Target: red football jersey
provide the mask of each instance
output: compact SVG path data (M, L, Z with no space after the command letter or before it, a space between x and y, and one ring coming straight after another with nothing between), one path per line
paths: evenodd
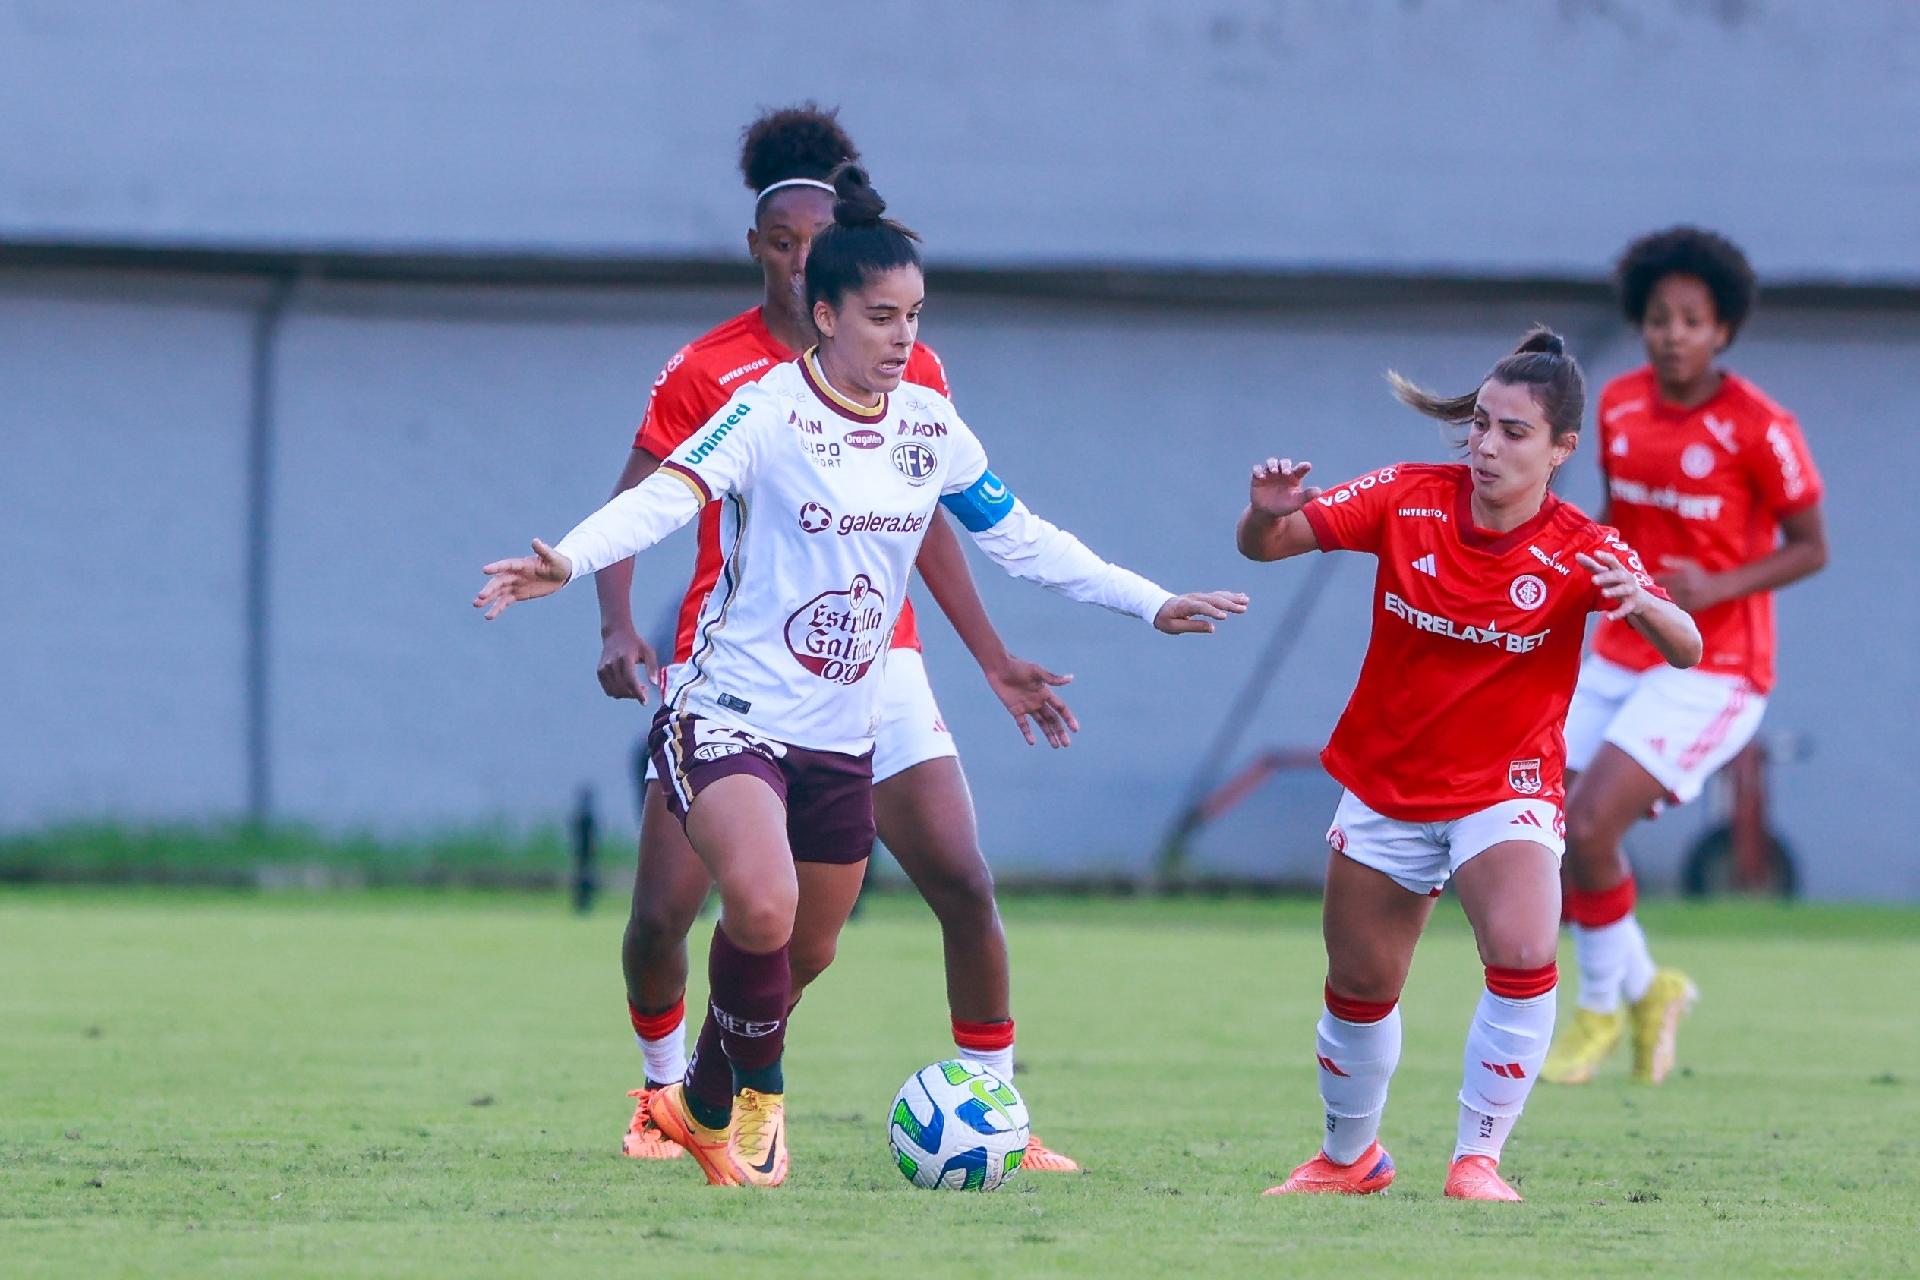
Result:
M1574 506L1550 494L1534 519L1502 535L1476 528L1470 510L1471 478L1465 464L1392 465L1328 491L1303 509L1322 550L1359 550L1377 556L1372 633L1358 682L1321 758L1329 773L1372 809L1411 823L1453 820L1513 798L1536 797L1560 803L1564 794L1564 721L1576 681L1587 614L1609 606L1575 556L1605 549L1637 573L1641 565L1632 550Z
M772 335L758 306L737 316L691 342L672 357L654 383L645 415L633 445L663 460L712 417L739 385L756 380L796 355ZM703 601L715 585L724 559L719 543L721 504L711 503L698 516L696 562L679 614L672 662L685 661L692 653L695 629ZM903 380L949 395L950 391L941 361L931 347L918 343L909 358ZM910 598L904 601L891 640L892 648L922 648Z
M1691 410L1662 402L1650 367L1615 378L1603 391L1599 407L1600 462L1608 493L1607 518L1659 574L1675 559L1693 560L1708 572L1722 572L1768 555L1776 548L1779 519L1813 506L1823 498L1823 485L1795 418L1742 378L1728 373L1713 398ZM1705 610L1696 618L1705 646L1701 670L1744 677L1761 693L1773 686L1775 641L1772 594L1764 591ZM1602 623L1593 650L1602 657L1637 671L1661 661L1651 645L1624 623Z

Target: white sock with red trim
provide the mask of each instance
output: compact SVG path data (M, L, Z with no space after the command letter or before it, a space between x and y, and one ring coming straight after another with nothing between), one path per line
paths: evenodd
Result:
M1637 1002L1644 998L1657 971L1644 933L1635 915L1630 914L1614 927L1622 930L1623 971L1620 991L1627 1002Z
M1316 1027L1316 1052L1325 1125L1322 1153L1335 1164L1349 1165L1360 1159L1378 1137L1391 1080L1401 1054L1402 1026L1397 1002L1363 1002L1340 997L1329 986L1325 992L1326 1005Z
M647 1081L652 1084L666 1084L680 1082L687 1073L688 1062L684 1027L684 998L669 1009L655 1014L644 1014L629 1002L629 1011L637 1042L645 1060Z
M1482 994L1466 1039L1455 1160L1469 1154L1487 1155L1496 1160L1522 1111L1548 1051L1556 1014L1557 968L1551 964L1532 971L1487 967L1487 990Z
M951 1021L957 1057L978 1062L1005 1083L1013 1081L1015 1024L1012 1019L987 1022L968 1022L956 1018Z
M1644 994L1652 972L1645 941L1632 914L1638 891L1631 875L1612 888L1598 892L1570 889L1565 898L1579 976L1578 1005L1583 1009L1607 1015L1618 1010L1631 973L1637 975L1636 956L1645 964L1645 978L1626 998L1637 999Z

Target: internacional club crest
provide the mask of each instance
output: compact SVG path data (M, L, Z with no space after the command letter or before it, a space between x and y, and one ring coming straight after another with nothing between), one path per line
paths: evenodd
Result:
M1527 611L1532 611L1538 608L1545 602L1547 595L1546 585L1540 577L1532 574L1523 574L1516 577L1511 584L1509 593L1510 600L1515 607Z

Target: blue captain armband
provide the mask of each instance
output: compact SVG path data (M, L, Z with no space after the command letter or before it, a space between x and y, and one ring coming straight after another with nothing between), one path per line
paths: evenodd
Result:
M993 528L1013 510L1015 499L1007 486L988 468L968 489L943 496L939 501L969 532L978 533Z

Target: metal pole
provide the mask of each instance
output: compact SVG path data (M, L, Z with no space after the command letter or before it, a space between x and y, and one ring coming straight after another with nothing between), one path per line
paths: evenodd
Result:
M272 813L270 613L275 415L275 372L279 335L297 286L297 276L276 276L254 320L251 338L249 422L246 477L245 681L246 797L248 821L263 826Z

